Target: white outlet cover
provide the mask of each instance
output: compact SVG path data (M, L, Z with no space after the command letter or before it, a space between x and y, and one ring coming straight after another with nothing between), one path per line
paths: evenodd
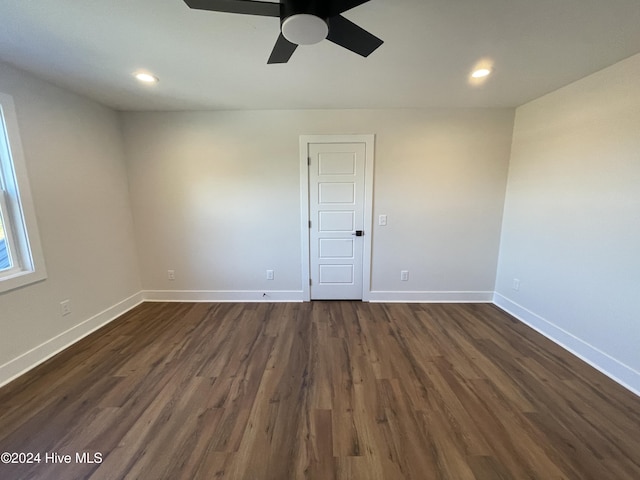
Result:
M71 314L71 307L70 300L67 300L60 302L61 311L61 315L64 316Z

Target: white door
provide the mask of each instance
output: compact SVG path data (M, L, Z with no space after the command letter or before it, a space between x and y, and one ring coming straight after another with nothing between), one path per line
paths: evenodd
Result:
M366 143L326 143L308 143L309 169L309 245L310 299L363 299L363 262L364 238L371 233L365 230L365 185Z

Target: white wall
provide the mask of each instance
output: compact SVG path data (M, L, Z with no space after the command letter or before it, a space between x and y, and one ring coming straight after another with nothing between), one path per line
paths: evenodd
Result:
M0 384L81 336L139 300L136 295L140 289L121 133L118 115L111 110L0 63L0 92L13 96L48 275L46 281L0 294ZM71 300L73 313L62 318L59 303L66 298Z
M447 292L463 292L455 298L476 298L479 291L489 301L494 288L500 227L512 131L513 109L451 110L386 110L127 113L122 116L143 287L151 298L259 298L260 292L279 290L282 298L293 299L301 289L300 200L298 139L300 134L374 133L376 137L374 216L388 214L388 227L375 227L373 234L372 285L379 298L450 299ZM401 269L410 269L410 282L399 282ZM275 269L275 281L265 280L265 269ZM167 280L167 269L176 270L176 281Z
M516 114L496 290L498 303L632 388L640 392L640 173L640 55L636 55L584 79L518 108ZM511 287L514 277L521 281L518 292Z

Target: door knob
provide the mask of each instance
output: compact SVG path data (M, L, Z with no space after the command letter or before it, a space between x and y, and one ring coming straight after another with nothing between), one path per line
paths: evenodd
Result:
M354 234L353 232L352 235L357 236L363 236L364 234L363 230L356 230Z

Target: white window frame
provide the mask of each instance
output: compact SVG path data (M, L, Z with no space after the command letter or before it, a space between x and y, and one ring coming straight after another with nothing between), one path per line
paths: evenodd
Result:
M47 277L33 203L18 128L18 123L12 96L0 93L0 212L2 216L6 244L13 264L11 268L0 271L0 293L43 280Z

